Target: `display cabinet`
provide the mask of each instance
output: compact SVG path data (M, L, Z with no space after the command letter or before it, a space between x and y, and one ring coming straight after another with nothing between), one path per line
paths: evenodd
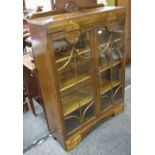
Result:
M50 132L58 141L65 150L70 150L80 142L82 138L89 130L93 126L98 122L106 117L117 114L123 111L124 105L124 95L125 49L124 43L125 21L125 9L122 7L98 7L92 8L88 9L83 9L79 11L68 13L66 10L60 14L59 13L52 16L45 16L28 21L31 34L33 51L44 103L47 119L49 126Z

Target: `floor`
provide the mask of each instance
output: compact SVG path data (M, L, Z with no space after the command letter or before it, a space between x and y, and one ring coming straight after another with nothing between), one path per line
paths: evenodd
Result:
M24 122L23 120L23 147L24 149L30 146L32 145L30 144L35 144L36 142L44 137L45 137L50 134L49 133L45 117L42 107L37 103L34 100L34 104L35 110L38 115L38 116L35 117L32 112L31 109L32 108L28 108L30 109L28 112L24 113L23 118Z
M111 117L108 121L104 122L105 123L102 122L98 125L94 127L90 133L82 140L80 144L71 151L69 152L65 152L58 143L58 142L48 135L48 131L44 114L43 113L42 108L36 103L35 103L37 114L39 115L35 118L30 110L29 112L24 114L24 140L23 147L26 148L25 151L24 155L87 155L129 155L131 154L130 149L131 143L130 130L131 126L130 121L131 123L131 104L130 106L131 100L131 65L129 64L126 68L126 79L125 102L125 111L119 115L115 117ZM37 146L35 143L38 142ZM41 139L44 137L44 140Z

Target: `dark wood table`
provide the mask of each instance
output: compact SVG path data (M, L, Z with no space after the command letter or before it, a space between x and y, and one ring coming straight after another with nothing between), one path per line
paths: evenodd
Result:
M38 76L37 71L35 65L33 61L34 61L32 57L31 58L30 54L26 54L24 55L23 56L23 80L24 88L26 89L30 105L32 109L32 111L35 116L37 115L35 111L35 109L33 103L33 99L37 101L42 107L43 105L43 100L40 88Z

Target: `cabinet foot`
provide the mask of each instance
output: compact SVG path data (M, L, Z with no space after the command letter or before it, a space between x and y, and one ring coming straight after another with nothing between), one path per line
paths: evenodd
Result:
M124 107L123 104L119 106L114 108L114 116L118 115L122 112L124 111Z
M77 135L77 136L73 138L66 141L66 151L68 151L74 148L74 147L80 143L81 139L81 135Z

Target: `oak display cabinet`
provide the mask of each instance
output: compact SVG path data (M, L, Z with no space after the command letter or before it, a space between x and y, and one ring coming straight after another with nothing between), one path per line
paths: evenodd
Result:
M60 14L56 14L52 16L45 16L35 19L29 21L29 25L32 39L32 43L35 61L40 83L48 123L50 132L58 141L67 152L79 143L84 135L88 132L90 128L102 119L109 116L118 114L123 111L124 105L125 54L124 38L125 14L125 9L122 7L99 7L97 8L84 9L79 11L67 13L66 11Z

